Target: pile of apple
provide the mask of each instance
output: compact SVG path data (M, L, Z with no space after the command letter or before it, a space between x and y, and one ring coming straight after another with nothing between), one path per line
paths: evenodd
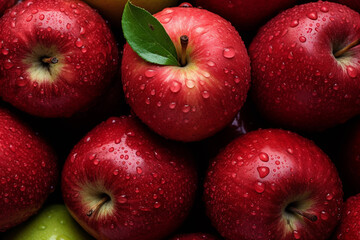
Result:
M335 239L360 240L360 4L358 0L340 0L336 2L285 0L195 0L190 3L173 0L110 0L106 1L86 0L0 0L0 159L0 239L11 240L71 239L152 240L168 239L175 240L227 239L232 240Z

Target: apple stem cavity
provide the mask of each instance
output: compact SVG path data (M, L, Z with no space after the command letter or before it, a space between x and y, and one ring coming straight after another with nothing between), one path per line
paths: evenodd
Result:
M43 59L42 57L42 62L48 64L54 64L58 63L59 59L58 61L58 58L54 57L44 57Z
M301 216L313 222L317 221L317 219L318 219L316 215L305 212L295 208L296 207L288 207L287 210L288 211L294 214L300 215Z
M334 56L337 58L339 58L340 57L350 49L358 45L359 43L360 45L360 39L358 39L354 41L345 47L336 52L335 52Z
M111 199L110 198L108 195L106 195L102 197L99 202L94 205L87 213L86 215L89 217L91 217L93 214L94 213L98 211L101 207L102 206Z
M187 62L187 57L186 52L189 40L188 36L184 35L183 34L180 38L181 46L180 65L183 66L181 67L186 66Z

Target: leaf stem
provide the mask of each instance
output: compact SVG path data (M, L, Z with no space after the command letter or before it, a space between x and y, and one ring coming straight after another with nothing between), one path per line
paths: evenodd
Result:
M353 47L354 47L359 44L360 44L360 39L358 39L354 41L345 47L341 49L334 54L335 57L337 58L341 56L346 52Z
M42 57L42 62L45 63L50 64L54 64L58 63L58 59L55 57L44 57L43 59Z
M189 36L183 35L180 38L181 46L180 63L181 66L185 66L187 63L187 56L186 52L189 40L188 37Z

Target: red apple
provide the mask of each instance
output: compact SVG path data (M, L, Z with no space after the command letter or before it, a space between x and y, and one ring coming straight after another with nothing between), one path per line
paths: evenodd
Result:
M336 2L346 5L351 8L359 12L360 12L360 1L356 0L335 0Z
M251 45L249 50L252 63L252 96L263 116L280 125L308 131L322 130L344 122L360 113L360 47L358 43L360 36L360 14L340 4L320 1L297 6L282 13L267 23L258 33Z
M147 240L160 239L172 233L183 221L187 215L194 200L197 179L195 169L192 163L190 155L181 147L163 139L154 134L133 117L123 117L119 118L111 118L101 124L91 131L74 147L65 163L62 174L62 187L63 199L71 214L82 226L87 231L97 239L118 239Z
M282 10L294 6L297 0L273 0L270 2L267 0L258 0L254 1L244 0L230 0L226 1L210 0L195 0L195 4L220 15L228 20L241 31L256 31L261 25L281 11Z
M17 0L0 0L0 16L8 9L14 5L15 5L16 1Z
M343 213L341 221L337 229L334 240L335 239L342 240L351 240L360 239L360 233L359 229L360 221L360 194L357 195L349 198L348 198L344 204L343 209Z
M249 60L246 49L240 36L230 23L219 16L205 10L189 7L177 7L165 9L154 15L163 25L177 49L179 55L186 55L187 62L181 66L161 66L146 62L135 53L127 43L125 46L122 61L122 77L125 95L127 101L137 116L153 130L166 138L183 141L197 141L213 135L231 122L244 103L249 88L250 74ZM183 35L188 36L188 43L187 50L182 51L180 39Z
M37 212L43 204L50 193L53 192L57 181L57 163L55 155L53 151L47 143L17 117L8 111L1 107L0 110L0 201L0 231L4 231L24 221Z
M170 239L173 240L216 240L217 238L209 234L199 233L191 233L187 234L184 234L178 235Z
M88 105L102 93L116 71L118 62L118 53L116 43L107 25L100 15L84 3L76 0L57 0L51 1L43 0L33 1L29 0L20 3L7 12L0 20L0 96L6 101L18 108L31 114L43 117L68 117Z
M207 209L207 213L213 224L222 236L228 239L274 239L278 240L293 239L319 240L328 238L340 218L343 194L341 183L336 169L327 156L312 142L296 134L282 130L270 129L254 131L236 139L227 146L211 163L205 183L205 189L204 198Z

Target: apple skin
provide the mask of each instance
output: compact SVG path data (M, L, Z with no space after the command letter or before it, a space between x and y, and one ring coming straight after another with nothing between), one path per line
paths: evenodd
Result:
M359 45L348 50L347 55L336 59L332 53L341 49L360 38L360 14L346 7L335 3L319 1L298 6L285 11L274 18L261 28L251 44L249 50L252 66L252 97L262 115L273 122L283 127L307 131L320 131L344 122L360 113L360 49Z
M123 10L127 0L83 0L91 6L99 10L107 20L109 20L114 27L121 27L121 21ZM132 0L131 2L135 5L144 8L148 11L153 14L167 7L174 6L177 4L178 0L150 0L152 1L146 0Z
M0 16L2 16L5 11L15 5L16 1L17 0L0 0Z
M154 15L162 24L176 47L179 55L181 50L180 37L187 34L189 40L187 51L187 65L183 67L173 66L162 66L149 63L140 58L131 48L129 44L125 44L122 61L122 78L126 100L134 112L143 122L160 135L170 139L187 142L201 140L214 134L231 122L245 101L250 81L250 66L247 51L239 35L229 22L217 15L205 10L191 7L177 7L165 9Z
M297 0L272 0L270 4L268 0L256 0L258 1L240 0L222 1L214 0L195 0L195 5L200 6L212 12L216 13L230 21L239 31L256 31L259 27L278 13L282 10L286 9L290 7L294 6Z
M357 196L353 196L347 199L344 204L342 218L338 227L337 228L335 236L333 239L342 240L351 240L360 239L360 234L359 227L358 227L360 223L360 194L355 195Z
M335 0L336 2L346 5L356 11L360 12L360 2L357 0Z
M31 218L26 222L8 231L4 237L8 240L35 240L33 239L42 240L58 239L65 240L70 239L77 240L87 240L92 239L78 224L71 216L65 206L61 204L53 204L45 207L36 215Z
M180 145L166 141L150 131L138 120L132 117L123 117L119 118L111 118L99 125L91 131L74 147L66 161L62 174L62 191L64 201L71 214L82 227L97 239L120 239L143 240L161 239L172 233L185 219L194 201L197 180L197 176L191 155ZM107 202L92 216L87 216L88 211L105 195L112 199Z
M254 131L236 139L227 146L210 164L205 182L204 200L207 209L207 213L213 224L220 234L227 239L274 239L278 240L293 239L327 239L340 219L343 193L341 183L336 169L327 156L312 142L294 133L278 129L267 129ZM317 220L313 222L288 210L291 205L301 211L317 216ZM287 218L292 226L288 225Z
M118 61L118 52L116 44L109 28L99 14L81 1L59 0L51 1L40 0L36 1L25 1L18 4L5 14L0 20L0 49L2 53L0 57L0 96L6 101L23 111L41 117L68 117L91 104L97 97L101 95L110 82L117 69ZM57 57L58 63L44 65L41 60L44 57Z
M24 221L37 212L43 204L50 193L54 191L58 178L57 159L53 151L47 143L17 117L4 108L0 108L0 147L0 231L4 231Z
M215 240L219 239L209 234L201 233L187 233L189 234L184 234L178 235L170 239L171 240Z

